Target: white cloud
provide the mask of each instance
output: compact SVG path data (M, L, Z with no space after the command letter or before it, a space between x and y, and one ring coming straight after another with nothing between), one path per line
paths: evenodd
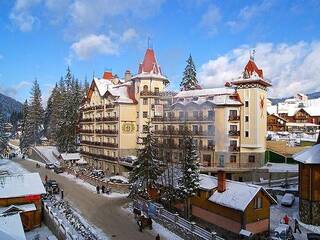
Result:
M111 39L111 38L103 34L99 35L97 35L91 34L80 39L79 41L72 44L71 49L76 55L79 59L86 59L90 57L95 54L99 54L114 55L118 53L118 44L114 43Z
M200 25L208 30L209 35L213 35L217 33L217 25L221 19L221 16L219 8L214 5L210 5L207 10L202 16L201 20Z
M122 35L121 37L121 41L125 43L125 42L129 42L130 41L137 37L138 35L135 29L131 28L130 28L126 30L125 30Z
M14 5L14 6L9 15L9 18L12 22L15 25L23 32L27 32L32 30L34 25L38 22L38 18L34 16L30 13L32 7L40 3L42 1L40 0L17 0Z
M20 91L25 89L31 86L32 84L31 82L27 81L22 81L17 84L12 86L5 87L7 86L0 86L0 92L8 96L12 97L16 97L17 95Z
M1 61L4 57L4 56L0 54L0 59Z
M320 42L314 42L310 43L302 42L291 44L287 44L259 43L253 48L256 49L256 63L258 67L263 69L265 78L270 79L273 85L270 89L270 96L275 97L286 96L290 96L298 92L302 92L306 93L316 91L320 91L319 78L320 80ZM238 77L242 73L243 69L249 58L249 52L251 48L248 46L242 46L223 55L209 61L201 66L199 77L201 84L206 87L221 87L226 82Z
M236 19L234 20L228 21L227 24L234 33L243 29L248 25L251 20L256 20L256 18L267 12L273 7L275 2L274 1L266 0L261 0L260 3L248 5L241 9Z

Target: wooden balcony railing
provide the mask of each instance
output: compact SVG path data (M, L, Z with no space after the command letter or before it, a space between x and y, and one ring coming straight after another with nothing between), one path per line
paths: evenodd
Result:
M79 132L82 133L94 133L94 131L89 129L80 129Z
M118 134L118 130L104 129L96 129L95 132L97 134Z

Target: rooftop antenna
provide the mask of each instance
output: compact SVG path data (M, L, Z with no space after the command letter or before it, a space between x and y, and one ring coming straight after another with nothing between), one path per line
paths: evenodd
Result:
M148 45L148 49L153 48L152 43L150 36L148 36L147 41Z

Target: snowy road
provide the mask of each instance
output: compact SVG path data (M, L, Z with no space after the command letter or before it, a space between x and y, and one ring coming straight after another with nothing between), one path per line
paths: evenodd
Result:
M138 227L131 214L124 211L121 207L126 204L128 200L125 198L108 198L95 194L85 187L75 183L72 179L56 174L52 171L44 168L36 168L35 163L27 160L16 159L15 161L30 172L39 172L43 180L46 175L47 175L49 179L55 179L64 190L65 199L69 200L73 207L81 211L81 215L91 223L98 227L112 239L135 240L142 240L155 239L155 233L149 230L144 231L142 233L138 231ZM163 235L160 239L167 239Z

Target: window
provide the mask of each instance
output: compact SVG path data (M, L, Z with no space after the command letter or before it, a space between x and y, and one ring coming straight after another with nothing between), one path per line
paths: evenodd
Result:
M262 207L262 197L256 197L255 200L255 209L261 209Z
M196 111L193 112L193 117L194 119L198 119L198 112Z
M203 154L203 162L205 166L210 167L211 165L211 155L209 154Z
M147 125L143 125L143 132L148 132L148 126Z
M145 85L143 87L143 92L147 92L148 91L148 87L149 86Z
M249 163L254 163L255 161L255 156L253 155L249 155L248 159Z
M249 122L249 116L245 116L245 122Z
M179 119L182 120L183 120L184 116L184 112L179 112Z
M229 116L234 117L238 116L237 115L237 110L230 110L229 112Z
M155 131L158 131L158 125L155 125Z
M137 118L139 118L139 112L137 112Z
M237 125L230 125L230 131L237 131Z
M208 148L213 148L214 143L213 140L208 140Z
M138 133L139 130L139 125L136 125L136 129Z
M249 131L245 131L245 137L249 137Z
M213 119L213 111L208 111L208 119L211 120Z
M149 112L145 111L143 113L143 118L147 118L148 117L148 113Z
M148 98L144 98L143 101L143 105L147 105L148 103Z
M219 167L224 167L224 155L219 155Z
M156 105L160 103L159 99L158 98L154 100Z
M236 155L230 155L230 163L236 163Z
M159 88L157 87L155 87L154 90L155 93L159 93Z
M193 125L192 128L193 133L198 133L198 125Z
M245 107L248 107L249 105L249 101L245 101Z

